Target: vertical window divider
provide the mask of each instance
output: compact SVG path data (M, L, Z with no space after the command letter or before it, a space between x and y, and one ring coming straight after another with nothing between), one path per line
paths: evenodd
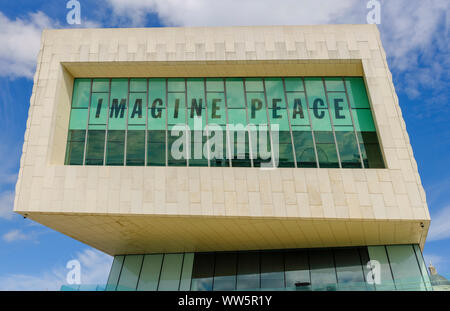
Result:
M263 86L266 110L267 123L271 149L271 158L272 166L273 168L275 164L274 157L274 150L272 141L272 137L271 124L269 116L268 105L267 95L265 82L265 78L262 79L263 83Z
M300 78L302 79L303 84L307 110L309 119L310 127L313 143L314 150L315 154L317 168L320 168L320 166L317 149L314 132L311 116L309 104L308 96L306 88L306 84L304 80L304 77Z
M129 109L129 103L130 85L130 78L128 78L128 85L127 94L126 113L126 123L125 134L124 153L124 162L123 166L126 166L127 150L127 145L128 127Z
M165 110L166 108L165 115L165 127L166 125L165 132L165 162L166 162L165 166L168 166L168 112L169 114L168 107L168 78L166 78L165 81Z
M392 270L391 263L389 256L388 249L387 251L387 247L385 244L384 247L387 258L389 266L389 267L391 274L394 286L394 287L397 291L397 287L395 278Z
M290 132L292 149L294 161L294 167L296 168L298 167L297 162L295 147L294 142L292 124L291 126L290 113L289 108L287 95L286 90L285 82L285 78L282 78L284 95L286 104L286 112L287 112L289 128Z
M207 156L208 167L210 167L210 153L209 138L208 119L208 114L207 105L208 101L207 94L207 87L206 78L203 78L204 86L205 106L205 119L206 123L204 128L206 133L206 139L207 153L206 157ZM203 139L202 140L202 155L203 153ZM202 137L203 137L203 133L202 133ZM202 131L203 132L203 128Z
M424 288L425 288L427 292L428 290L425 278L424 279L422 267L419 261L417 252L416 251L414 247L415 246L411 244L410 247L411 247L413 252L415 256L416 262L419 268L420 274Z
M88 137L88 133L90 114L90 110L92 95L93 79L91 79L90 84L90 89L88 107L88 114L86 124L85 143L84 147L83 160L83 166L85 165L86 155L87 143ZM73 97L72 100L73 102Z
M135 290L137 291L141 275L144 261L145 257L145 254L142 254L142 260L140 266L138 277L136 283L136 285Z
M248 136L249 151L249 155L251 164L251 167L254 167L253 158L253 153L251 140L251 136L249 124L248 107L247 99L246 82L246 78L243 78L244 96L245 106L246 114L246 118L247 126L246 124Z
M182 256L181 267L179 280L178 287L177 291L180 291L181 283L183 275L183 270L184 264L185 254L187 253L183 252L182 254L183 254Z
M185 128L184 130L186 138L185 141L185 145L186 147L184 151L186 158L186 167L189 167L190 158L191 154L190 146L191 142L191 132L188 121L188 106L187 85L187 78L184 78L185 89L184 93L185 97Z
M165 259L166 253L163 253L162 256L162 258L160 266L160 271L158 277L157 287L156 291L159 291L161 277L162 271L162 267L163 269ZM191 280L192 282L192 277Z
M226 82L226 78L223 78L224 90L225 107L226 115L226 125L225 129L226 141L227 146L226 147L226 157L228 157L229 167L233 167L232 164L232 158L234 154L234 148L233 151L233 155L230 154L231 151L230 146L230 140L228 127L229 125L228 110L227 97Z
M111 87L111 80L113 79L109 79L109 83L108 100L106 110L106 118L105 137L105 141L104 152L104 156L103 165L106 166L106 155L107 151L108 135L109 116L110 105Z
M364 170L365 166L362 156L362 152L361 152L359 139L357 134L355 122L353 117L352 108L350 102L347 88L345 79L342 77L343 82L348 105L354 131L354 132L356 139L359 155L360 156L361 166Z
M144 162L144 166L147 166L148 154L148 115L149 97L149 80L147 77L146 82L147 93L146 96L146 108L145 112L146 116L145 125L145 136L144 134L145 140L145 149Z
M338 161L339 165L339 168L342 168L342 165L340 155L339 148L336 137L334 124L329 101L327 88L326 85L325 80L322 76L322 82L324 87L327 104L329 113L330 121L330 122L332 129L333 136L335 143L335 148L337 152Z

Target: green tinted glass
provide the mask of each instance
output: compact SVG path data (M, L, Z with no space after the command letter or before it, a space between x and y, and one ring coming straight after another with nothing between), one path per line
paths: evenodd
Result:
M72 100L72 108L87 108L89 104L90 93L91 87L91 79L75 79L74 84L73 95Z
M228 108L245 108L245 103L244 90L243 79L237 78L227 78L226 81L226 90L227 104Z
M267 114L264 93L247 93L248 116L249 124L253 124L257 125L260 124L268 124L267 118Z
M292 126L297 125L310 125L308 112L306 102L306 98L304 93L287 93L287 97L289 110L289 115Z
M129 97L129 101L130 105L128 111L128 125L145 125L147 116L146 115L147 110L146 107L146 100L147 94L145 93L130 93Z
M71 112L69 125L69 129L72 130L81 129L85 130L86 129L88 114L88 109L72 109Z
M89 116L89 129L95 128L98 129L106 129L107 115L108 106L107 108L108 97L108 93L92 93L91 104Z
M370 107L366 91L365 84L363 78L355 77L345 78L345 82L350 102L352 108L370 108Z
M93 79L92 92L102 92L106 93L109 92L110 79Z
M108 121L108 129L120 130L124 130L126 127L127 118L126 120L127 110L128 86L128 79L112 79L111 84L110 104L109 108Z

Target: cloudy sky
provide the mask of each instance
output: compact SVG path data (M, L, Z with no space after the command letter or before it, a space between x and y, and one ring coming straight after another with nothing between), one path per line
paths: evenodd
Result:
M83 284L105 283L112 258L54 231L12 213L14 192L27 117L37 54L40 43L40 36L42 28L72 28L67 23L67 0L17 0L0 2L0 131L0 290L17 289L58 290L65 281L67 272L66 263L73 258L81 262ZM441 274L450 277L450 168L448 164L450 149L449 46L450 0L381 0L381 22L379 27L414 152L425 189L432 218L432 223L424 253L427 261L431 260ZM82 24L77 27L142 27L187 26L264 25L296 25L344 23L349 24L366 23L367 7L368 0L125 0L78 0L81 4Z

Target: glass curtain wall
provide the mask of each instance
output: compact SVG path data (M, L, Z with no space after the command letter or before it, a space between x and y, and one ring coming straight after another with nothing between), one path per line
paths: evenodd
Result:
M264 165L283 167L360 168L384 168L384 163L363 78L355 77L291 77L285 78L152 78L75 79L67 143L65 165L154 166L214 166L257 167Z

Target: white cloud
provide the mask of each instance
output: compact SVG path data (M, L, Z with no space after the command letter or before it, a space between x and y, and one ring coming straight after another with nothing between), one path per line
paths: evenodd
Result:
M59 22L50 18L44 13L40 11L28 13L27 17L18 18L11 20L0 11L0 42L3 42L0 46L0 76L15 78L16 77L23 77L32 79L34 74L35 68L37 61L37 57L40 46L42 29L61 28L62 26ZM74 25L75 27L92 28L100 27L99 23L88 20L82 20L81 25Z
M450 238L450 206L447 206L438 211L436 214L431 217L431 224L427 239L427 241L434 241L439 240L446 239Z
M282 2L274 0L229 0L225 1L221 0L107 0L112 7L116 15L129 18L129 22L135 26L141 26L145 24L144 19L147 13L156 13L163 24L170 26L216 26L239 25L278 25L301 24L316 24L329 23L356 6L359 0L318 0L312 1L286 0Z
M26 234L21 231L22 230L15 229L5 233L2 237L2 238L4 241L9 243L22 240L28 240L32 238L32 234Z
M12 191L5 191L1 193L0 194L0 218L9 219L7 220L12 219L13 215L14 215L13 211L14 197L14 192Z
M36 275L18 274L11 274L0 277L0 291L7 290L11 291L36 290L40 291L47 290L60 290L61 286L66 283L66 276L69 271L65 266L58 265ZM81 283L86 285L99 284L106 284L107 279L112 262L112 257L98 251L90 249L85 249L85 250L76 254L75 258L71 258L67 260L76 259L80 261L81 265Z
M23 77L32 78L37 60L36 58L39 50L41 32L43 28L52 28L54 23L42 12L30 13L26 18L22 19L11 20L0 11L0 29L3 29L0 33L0 42L3 42L0 46L0 68L1 66L0 76Z

